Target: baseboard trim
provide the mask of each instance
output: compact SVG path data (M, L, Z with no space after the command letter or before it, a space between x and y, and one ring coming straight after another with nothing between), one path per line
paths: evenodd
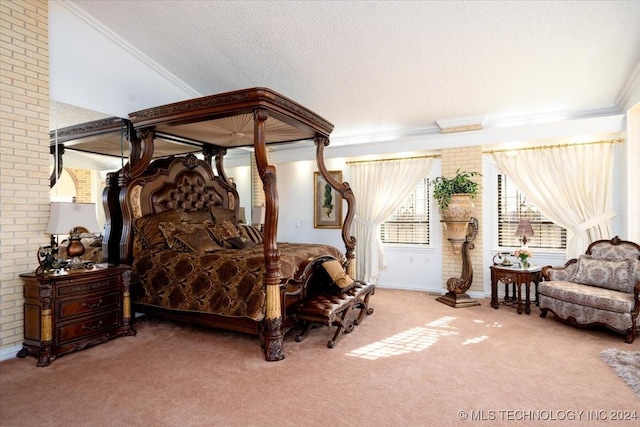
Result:
M0 361L8 360L16 357L16 354L23 348L22 344L19 344L12 347L10 347L0 350Z
M413 286L409 284L390 284L376 284L377 288L393 289L424 292L435 295L445 295L447 292L447 290L439 287L435 287ZM491 294L488 295L481 291L468 291L467 294L472 298L482 299L491 297Z

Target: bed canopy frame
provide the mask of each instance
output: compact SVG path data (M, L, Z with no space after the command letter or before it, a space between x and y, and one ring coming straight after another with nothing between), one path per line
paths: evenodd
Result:
M103 240L103 251L108 262L116 264L130 264L133 257L131 236L133 219L126 205L127 185L146 173L153 159L201 151L210 167L215 161L215 170L224 183L233 186L225 174L223 160L228 148L245 147L253 149L257 168L265 192L264 256L266 271L265 285L266 295L266 309L264 325L264 350L266 359L272 361L284 359L280 289L281 274L278 249L276 241L279 209L276 167L268 162L267 145L309 140L316 144L316 162L319 171L329 185L339 193L347 203L347 211L342 228L342 239L345 245L347 273L355 278L355 238L349 234L355 210L355 198L348 183L336 181L329 173L324 163L324 150L330 143L329 137L334 125L305 107L267 88L251 88L179 102L131 113L128 119L110 118L59 130L54 143L52 139L52 155L56 144L55 153L63 153L65 148L129 158L122 169L107 176L107 184L103 194L103 203L107 220ZM62 162L60 154L57 163L60 167L53 171L52 178L61 168ZM127 141L127 147L123 147L122 141Z

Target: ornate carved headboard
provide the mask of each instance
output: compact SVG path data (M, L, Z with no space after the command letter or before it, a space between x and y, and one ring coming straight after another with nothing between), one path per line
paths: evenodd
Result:
M147 173L129 183L128 198L134 218L171 209L182 211L205 210L211 205L221 206L226 209L238 210L239 206L238 194L232 184L215 175L207 163L190 154L184 157L164 159L151 164Z
M222 177L215 175L210 165L204 161L197 159L192 153L182 157L173 157L157 160L150 164L146 172L131 181L126 187L126 205L123 209L123 230L121 243L126 249L128 263L132 260L134 239L133 230L133 222L144 215L153 214L172 209L179 211L188 211L209 210L212 205L235 211L237 216L239 208L239 194L233 185Z

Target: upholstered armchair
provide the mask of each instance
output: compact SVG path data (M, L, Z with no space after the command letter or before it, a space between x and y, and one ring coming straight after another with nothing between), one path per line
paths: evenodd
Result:
M625 342L633 343L638 325L637 321L640 310L640 246L635 243L621 240L617 236L611 240L602 240L594 242L588 247L585 254L569 261L562 267L547 266L541 270L545 281L540 283L538 288L541 317L545 317L549 311L560 319L568 323L583 327L597 325L603 326L626 336Z

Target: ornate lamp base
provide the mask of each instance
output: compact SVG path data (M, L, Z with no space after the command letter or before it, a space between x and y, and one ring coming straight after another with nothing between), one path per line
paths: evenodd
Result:
M461 308L481 305L480 303L474 300L468 295L466 293L458 294L454 292L448 292L448 293L435 299L440 302L455 308Z

